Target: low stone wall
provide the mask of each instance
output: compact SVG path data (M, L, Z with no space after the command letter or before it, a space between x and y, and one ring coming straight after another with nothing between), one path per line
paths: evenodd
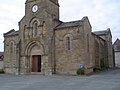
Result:
M93 73L93 67L88 67L85 69L85 73L86 75L89 74Z
M0 69L3 69L3 61L0 61Z
M4 68L5 73L8 74L13 74L17 75L17 69L16 68L12 68L8 67L9 68Z

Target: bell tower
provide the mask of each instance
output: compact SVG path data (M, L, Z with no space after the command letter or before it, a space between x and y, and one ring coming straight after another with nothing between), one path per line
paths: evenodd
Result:
M41 17L43 16L41 15L46 16L42 14L46 13L45 12L50 15L51 15L51 17L55 18L53 19L58 19L59 21L59 5L58 0L26 0L25 7L25 15L34 15L34 17L37 13L38 14L40 18Z
M28 2L38 1L36 0L26 0L26 4L27 2L30 3ZM58 2L58 0L49 0L57 4Z
M19 23L20 32L23 32L24 28L27 28L27 30L32 28L32 24L34 21L35 20L37 21L39 26L42 26L43 24L47 26L46 29L46 30L48 34L46 35L52 35L53 31L53 28L58 25L59 21L59 5L58 0L26 0L25 5L25 16L23 17ZM47 30L48 29L50 30ZM22 33L21 34L22 36Z
M32 73L32 71L34 71L35 74L37 70L38 69L30 71L32 70L31 69L31 68L35 69L35 67L33 67L39 64L34 65L34 62L33 60L35 56L37 56L36 58L37 60L40 59L39 66L37 67L40 67L41 74L47 73L49 74L53 73L53 63L54 45L53 43L54 41L53 37L54 33L54 29L57 24L58 26L59 20L59 7L58 0L26 0L25 7L25 15L21 20L19 23L19 32L20 46L20 64L21 68L20 72L24 74L29 73L27 74Z

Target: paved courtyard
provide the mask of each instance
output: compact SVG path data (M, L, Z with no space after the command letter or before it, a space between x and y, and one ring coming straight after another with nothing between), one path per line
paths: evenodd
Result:
M8 75L0 75L0 90L120 90L120 69L114 69L116 70L111 70L100 73L94 75L88 76L56 76L58 75L50 76L33 75L23 76L19 75L20 76Z

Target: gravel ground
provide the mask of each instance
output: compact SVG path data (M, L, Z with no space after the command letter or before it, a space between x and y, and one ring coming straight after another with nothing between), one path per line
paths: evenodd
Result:
M33 75L21 75L17 76L13 75L0 75L0 90L120 90L120 69L115 69L111 70L95 74L96 75L86 76L61 76L57 75L49 76Z

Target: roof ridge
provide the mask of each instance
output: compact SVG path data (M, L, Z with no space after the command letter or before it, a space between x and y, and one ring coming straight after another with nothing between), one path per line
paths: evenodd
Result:
M61 23L65 23L76 22L82 22L82 20L77 20L73 21L69 21L63 22Z
M73 27L82 25L82 21L81 20L77 20L77 21L64 22L62 22L55 27L55 29L57 29L69 27Z
M96 31L92 32L97 35L107 35L108 34L110 30L107 29L107 30Z
M13 28L12 30L11 30L6 33L3 34L6 35L15 31Z
M8 32L3 34L4 36L8 36L20 34L18 33L19 31L20 30L16 31L13 29L9 31Z

